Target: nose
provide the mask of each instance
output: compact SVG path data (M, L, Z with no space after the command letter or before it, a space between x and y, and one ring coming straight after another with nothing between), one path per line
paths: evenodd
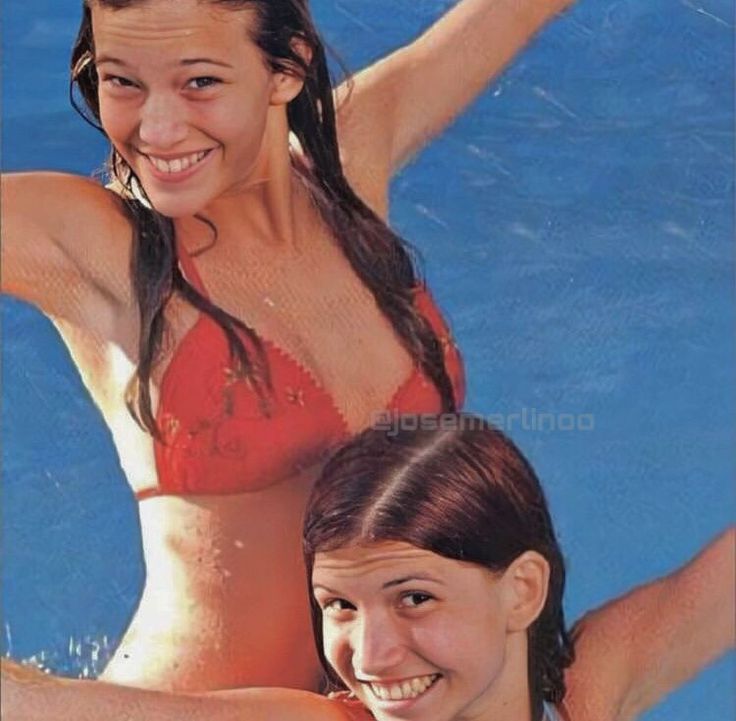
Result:
M352 640L353 652L353 667L357 677L362 678L379 678L389 673L403 661L406 653L406 646L404 636L399 623L388 614L381 614L372 616L364 615L355 627Z
M147 148L153 150L164 150L175 146L186 138L187 128L184 108L171 94L159 93L151 93L146 99L141 111L139 130L139 136L142 144Z

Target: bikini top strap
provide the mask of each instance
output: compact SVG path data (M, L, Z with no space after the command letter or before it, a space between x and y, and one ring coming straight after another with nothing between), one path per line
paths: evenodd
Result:
M200 294L209 300L209 297L200 275L192 258L185 249L183 244L177 236L176 244L179 267L185 278Z

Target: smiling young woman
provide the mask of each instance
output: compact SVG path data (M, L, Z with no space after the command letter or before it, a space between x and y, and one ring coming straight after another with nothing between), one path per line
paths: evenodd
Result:
M347 444L324 468L307 508L303 544L311 582L313 625L322 660L334 690L331 698L276 689L251 689L191 697L151 693L99 683L34 678L31 672L4 666L4 713L9 721L39 721L51 714L59 721L70 721L100 715L113 719L142 718L169 721L185 717L193 721L326 720L382 721L630 721L734 645L736 532L726 531L689 564L669 576L642 587L584 617L568 635L562 611L565 568L543 492L534 471L509 439L478 417L447 414L433 430L389 432L369 429Z
M325 467L310 498L304 529L305 562L312 581L312 618L315 635L333 690L343 691L342 700L365 719L443 721L631 721L736 643L735 584L736 531L727 530L691 563L670 576L640 588L584 617L568 633L562 609L566 569L544 492L533 468L511 440L481 417L466 414L445 414L417 430L368 429L338 451Z
M330 460L315 488L305 521L304 548L313 586L313 623L335 686L348 690L379 719L424 718L451 721L467 718L542 721L545 704L558 704L565 696L564 672L575 657L562 612L565 568L544 495L532 468L509 440L478 417L446 415L438 429L390 433L368 430Z
M541 609L549 571L543 560L529 552L510 573L495 575L469 561L462 564L405 542L385 541L318 554L313 571L314 596L322 609L322 627L325 658L352 692L378 718L417 718L458 719L463 718L528 719L528 695L522 680L527 671L527 654L523 645L506 643L513 631L519 640Z
M282 74L275 78L255 43L243 42L247 26L255 22L252 11L243 10L233 23L232 10L200 4L151 2L135 4L124 10L99 3L91 14L100 122L127 170L138 179L153 207L161 214L173 218L192 216L206 207L215 218L224 211L212 203L234 203L244 190L269 178L269 164L288 162L288 157L268 157L277 146L274 138L265 135L267 125L275 131L279 125L274 117L268 124L268 114L275 115L302 90L303 82L298 76ZM84 74L83 59L77 71ZM281 122L280 133L289 132Z
M154 689L200 691L249 685L316 688L321 671L311 640L299 540L302 515L314 480L330 451L370 424L378 411L423 413L460 408L464 397L462 362L436 305L416 272L404 242L386 225L388 182L401 165L452 120L548 19L568 4L566 0L464 0L420 38L335 89L331 87L324 49L304 0L87 0L71 62L76 101L112 142L108 188L72 175L35 173L3 177L3 289L38 306L56 325L108 426L139 507L147 576L139 607L103 678ZM419 79L427 72L435 79L431 88Z

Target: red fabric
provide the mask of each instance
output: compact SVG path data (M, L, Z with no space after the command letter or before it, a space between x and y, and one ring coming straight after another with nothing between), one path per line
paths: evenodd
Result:
M155 456L159 486L138 492L139 499L157 495L228 494L265 488L325 459L350 436L344 420L330 395L300 363L273 343L263 340L273 388L273 393L266 392L270 415L264 415L258 395L246 379L239 377L234 369L226 338L220 327L203 313L177 347L162 380L157 419L165 442L155 441ZM416 368L386 404L385 410L392 413L437 413L441 411L440 396L432 383ZM439 312L426 289L416 290L415 303L431 324L443 345L447 368L454 386L458 406L462 405L465 391L462 361ZM189 259L185 271L193 284L202 286Z

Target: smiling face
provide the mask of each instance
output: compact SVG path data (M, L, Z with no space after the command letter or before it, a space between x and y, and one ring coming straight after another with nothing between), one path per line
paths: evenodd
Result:
M285 90L277 81L281 76L270 71L260 50L249 38L248 30L256 20L251 11L225 9L198 0L148 0L118 11L93 3L92 19L102 125L117 151L136 173L156 210L171 217L191 216L218 198L235 193L262 178L266 161L265 137L269 108L287 102L299 91L299 83Z
M322 611L323 642L326 659L352 691L380 721L415 718L424 721L456 721L460 719L484 718L501 704L512 687L524 687L523 678L514 679L509 658L521 655L509 645L512 638L518 647L518 628L512 620L515 598L505 574L494 574L479 565L452 560L402 542L385 542L368 547L363 546L316 554L312 577L314 596ZM525 672L525 653L521 654L522 676Z

